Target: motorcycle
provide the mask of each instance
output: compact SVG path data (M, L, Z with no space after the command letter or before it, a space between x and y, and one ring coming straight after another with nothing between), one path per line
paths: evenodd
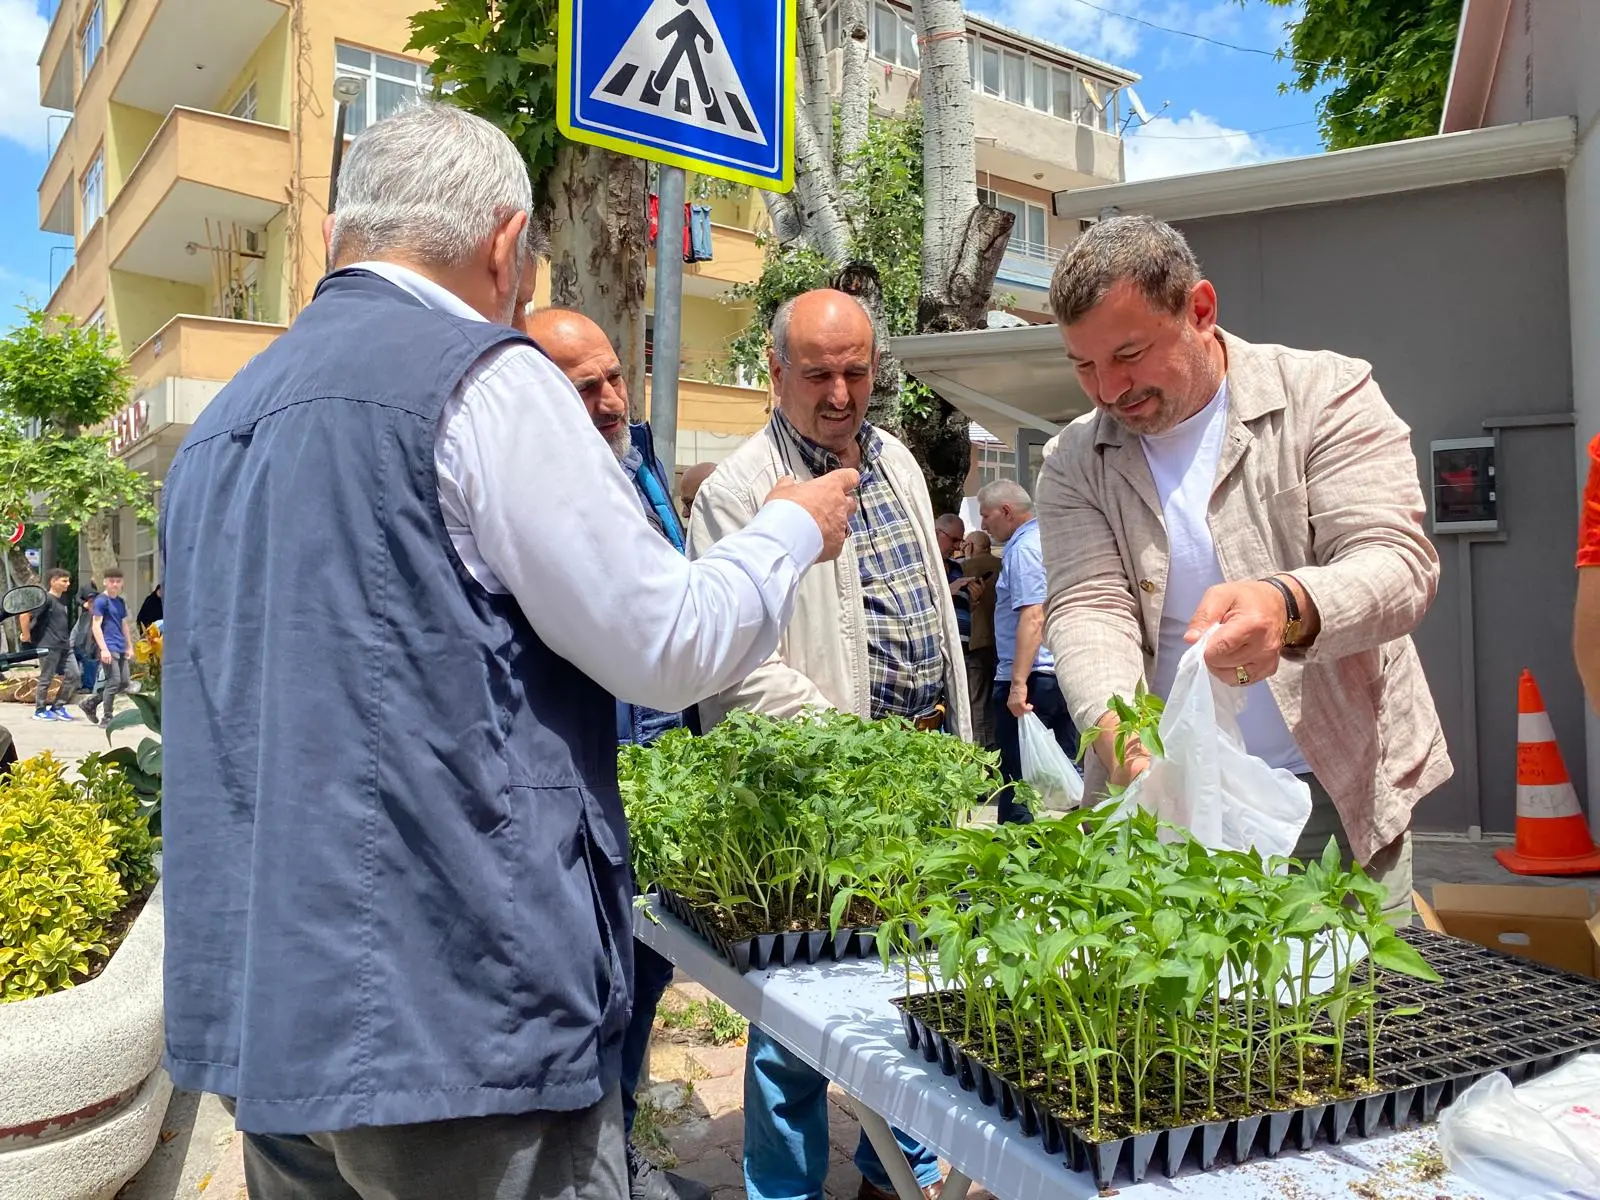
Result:
M0 597L0 620L36 612L44 606L48 594L41 585L23 585L6 590ZM13 736L8 728L0 725L0 776L7 775L18 759ZM0 671L24 663L37 660L43 652L34 646L0 653Z

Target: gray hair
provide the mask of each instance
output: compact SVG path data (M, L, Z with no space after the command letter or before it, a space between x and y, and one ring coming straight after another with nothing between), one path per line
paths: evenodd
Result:
M794 308L801 297L810 293L802 292L783 302L776 311L770 325L769 330L773 349L780 361L787 365L789 361L789 329ZM839 292L856 303L873 327L871 352L875 355L877 351L877 329L870 312L858 297L845 292Z
M334 262L403 252L425 265L447 269L469 259L505 220L519 212L530 214L521 247L525 262L548 253L548 240L532 218L532 190L526 166L510 140L491 123L447 102L418 100L369 127L354 140L341 167L331 249Z
M1147 215L1126 215L1104 219L1091 226L1064 252L1055 269L1050 288L1049 302L1057 323L1070 326L1096 307L1117 283L1130 280L1155 309L1175 314L1185 309L1192 289L1203 277L1197 260L1183 235L1167 223Z
M952 513L946 513L937 517L935 521L935 528L959 540L965 537L965 526L960 516Z
M979 491L977 497L980 509L990 509L1007 504L1017 511L1032 513L1034 505L1033 498L1022 484L1010 479L999 479L984 485Z

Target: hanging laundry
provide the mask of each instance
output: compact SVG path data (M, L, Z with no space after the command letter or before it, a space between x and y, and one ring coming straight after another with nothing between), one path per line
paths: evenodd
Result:
M711 209L709 205L693 205L690 223L692 257L689 261L698 262L711 261L713 257L711 218Z
M691 205L685 202L684 209L682 257L685 264L700 261L693 257L693 250L691 236ZM659 228L659 195L652 192L648 198L649 230L649 241L652 246L656 245Z

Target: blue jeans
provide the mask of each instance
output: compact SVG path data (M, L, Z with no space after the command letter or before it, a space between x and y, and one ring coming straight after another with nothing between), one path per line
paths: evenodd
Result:
M637 1109L636 1092L642 1072L659 1003L673 977L673 963L643 943L636 940L634 946L633 1009L622 1047L621 1088L625 1130L630 1138Z
M743 1163L748 1200L821 1200L830 1157L826 1078L752 1026L746 1055ZM919 1186L926 1187L941 1180L937 1155L897 1129L894 1136L907 1156ZM865 1181L892 1193L893 1187L878 1156L863 1132L855 1154L855 1163Z
M100 664L98 654L88 654L74 651L81 669L81 687L85 690L94 693L98 679Z

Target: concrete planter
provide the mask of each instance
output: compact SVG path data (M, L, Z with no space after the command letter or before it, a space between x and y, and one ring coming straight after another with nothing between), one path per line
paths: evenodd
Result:
M156 1142L172 1086L160 1063L163 1044L162 964L164 941L160 885L100 976L84 984L46 997L0 1005L0 1197L33 1200L108 1200L146 1162Z

